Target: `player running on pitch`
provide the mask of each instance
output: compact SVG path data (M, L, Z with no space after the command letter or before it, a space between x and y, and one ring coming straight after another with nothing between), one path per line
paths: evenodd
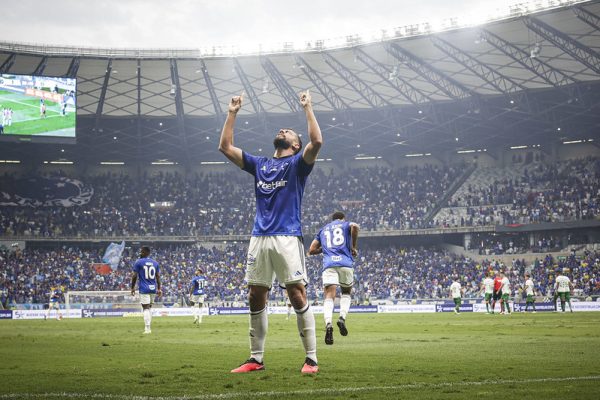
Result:
M142 306L145 326L144 334L151 334L151 321L152 319L151 308L157 295L161 296L160 270L159 265L156 261L149 257L151 252L149 247L143 246L140 251L140 258L134 263L131 282L131 295L135 297L135 291L136 283L139 277L139 284L140 302Z
M206 279L203 274L205 274L201 268L197 268L196 273L191 282L190 297L191 304L193 308L193 313L194 317L193 324L202 324L203 309L205 298L205 291Z
M300 102L305 112L310 142L303 151L300 136L290 128L280 129L273 141L275 152L272 158L253 156L234 146L233 133L236 116L242 105L243 95L231 98L228 108L228 115L221 134L219 149L232 163L254 176L254 183L256 202L256 216L248 251L245 280L248 284L250 311L250 358L239 367L230 372L237 373L264 370L263 357L268 325L268 320L266 307L269 291L275 278L285 286L297 316L297 326L306 354L301 373L318 373L314 314L307 301L305 286L307 282L301 226L301 207L306 181L313 168L322 143L322 135L313 111L310 93L306 91L300 94Z
M340 308L340 315L337 323L341 336L348 336L348 331L345 323L351 301L351 291L354 280L354 258L358 255L357 243L359 227L356 223L345 221L345 215L341 212L335 212L332 216L332 221L323 227L315 237L309 248L309 254L313 255L323 253L323 264L322 277L324 288L324 316L326 327L325 344L333 345L333 332L332 319L337 287L339 285L341 289Z

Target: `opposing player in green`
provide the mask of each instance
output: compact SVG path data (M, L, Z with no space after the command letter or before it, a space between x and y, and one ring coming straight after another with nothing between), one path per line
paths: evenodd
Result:
M501 273L502 281L502 290L501 307L505 310L500 312L502 313L510 315L511 313L509 302L511 290L510 286L510 282L505 273L503 272Z
M575 289L569 278L565 276L562 270L559 270L554 287L555 291L554 300L555 311L557 307L557 298L560 298L561 304L561 308L562 312L565 312L565 302L567 302L569 306L570 312L574 312L573 311L570 299L571 290Z
M533 313L537 312L536 311L535 305L534 290L534 286L533 282L529 273L525 273L525 285L526 301L525 312L527 312L530 305L531 305L533 309Z
M487 277L483 280L482 285L482 289L484 292L484 296L486 306L487 314L492 314L494 310L490 311L490 302L492 299L494 292L494 279L492 279L493 273L494 272L489 272Z
M458 281L458 277L454 277L453 282L450 287L451 296L452 296L455 306L454 310L455 314L460 314L460 308L462 301L462 289L461 285Z

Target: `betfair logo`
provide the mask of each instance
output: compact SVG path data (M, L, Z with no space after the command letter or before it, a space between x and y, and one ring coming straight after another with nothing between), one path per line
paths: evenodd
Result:
M257 188L259 188L266 191L270 191L281 187L285 187L287 183L287 180L281 180L268 183L270 182L258 181L257 184Z

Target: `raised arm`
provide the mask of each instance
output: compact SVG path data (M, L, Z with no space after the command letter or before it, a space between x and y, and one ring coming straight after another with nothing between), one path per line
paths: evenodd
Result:
M241 168L243 167L243 163L242 150L233 145L233 130L237 113L241 107L243 99L243 92L242 95L232 97L228 106L228 114L221 133L219 149L228 159L236 165Z
M303 158L306 163L311 165L315 162L323 141L321 131L313 111L311 97L308 90L300 94L300 101L304 109L306 115L308 128L308 133L310 141L306 146L303 153Z

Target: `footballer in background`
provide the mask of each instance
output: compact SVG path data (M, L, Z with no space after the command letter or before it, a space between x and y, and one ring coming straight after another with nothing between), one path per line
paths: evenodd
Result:
M450 290L451 296L455 305L455 306L454 310L455 314L460 314L460 307L462 303L462 289L458 276L454 276L452 284L450 286Z
M555 292L553 300L554 306L555 311L557 311L557 301L560 297L561 305L561 310L564 314L565 310L565 303L568 303L570 312L574 312L573 311L570 298L571 292L574 288L574 287L569 278L564 274L562 268L557 271L558 275L555 282L554 286Z
M55 287L51 287L49 303L48 304L48 308L44 317L46 321L50 316L50 312L54 309L56 309L56 320L62 320L62 314L60 310L60 303L62 299L63 295L63 287L59 285Z
M494 295L494 279L492 279L493 273L492 271L489 271L488 274L482 283L482 288L484 292L484 296L486 307L486 314L493 314L493 307L490 312L490 302Z
M144 334L151 334L151 321L152 319L151 308L157 295L159 296L162 294L160 276L160 268L158 262L149 257L151 252L149 247L143 246L140 251L140 258L135 263L133 267L131 285L131 295L135 296L136 283L139 277L139 284L140 302L142 306L145 326Z
M196 275L192 278L191 285L190 299L192 307L194 319L192 324L198 324L198 325L202 323L203 310L205 299L205 286L207 281L204 275L204 271L199 267L196 271Z

